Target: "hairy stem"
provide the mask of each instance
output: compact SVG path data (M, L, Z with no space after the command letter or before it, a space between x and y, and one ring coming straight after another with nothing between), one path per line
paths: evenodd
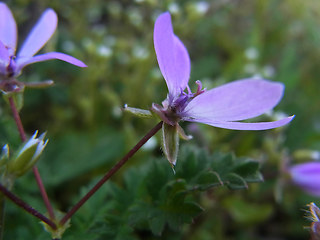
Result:
M61 220L59 224L64 225L81 206L98 190L99 190L102 185L120 169L137 151L153 136L161 129L163 122L161 121L142 138L127 154L108 171L103 177L86 195L68 212L66 214Z
M38 169L35 165L33 168L33 172L41 194L50 217L53 221L55 218L53 208L50 202L46 191L42 180L39 173ZM9 97L9 102L12 113L22 141L24 142L27 140L23 125L18 111L15 105L13 97Z
M46 217L19 198L2 185L0 183L0 191L8 198L17 205L22 208L29 213L34 216L41 220L43 222L50 226L53 229L57 229L57 227L55 223Z

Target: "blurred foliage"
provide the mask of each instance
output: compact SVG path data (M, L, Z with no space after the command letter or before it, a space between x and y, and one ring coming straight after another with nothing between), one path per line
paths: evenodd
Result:
M34 64L26 68L18 80L27 81L55 80L55 86L44 90L26 89L24 93L24 106L20 115L29 136L37 130L48 133L49 143L38 164L50 197L57 208L66 211L88 190L91 185L119 159L156 123L151 120L137 118L120 110L125 103L133 107L148 109L152 102L160 103L166 96L166 86L157 65L152 38L154 22L159 13L169 10L172 15L175 32L186 45L191 56L192 66L190 87L195 88L193 82L199 78L207 89L238 79L259 75L265 78L285 83L286 87L284 97L273 113L259 117L260 121L274 119L284 113L297 116L286 128L256 132L224 130L203 125L185 124L185 131L194 136L178 158L177 172L175 176L166 160L161 157L158 135L144 148L74 216L71 222L72 226L66 233L66 239L194 239L306 239L309 233L302 227L308 224L301 209L308 203L317 200L288 185L282 171L286 161L299 160L292 157L301 149L320 150L320 115L319 92L320 34L319 29L320 1L288 0L284 1L272 0L217 0L209 1L137 0L133 1L119 0L72 0L66 1L32 0L7 0L18 24L20 44L43 11L48 7L54 8L59 17L58 30L42 51L60 51L81 59L88 65L88 69L80 69L58 60ZM48 239L37 220L8 202L5 239ZM13 150L20 145L19 136L5 101L0 100L0 146L8 143ZM41 211L45 210L32 174L28 174L16 181L14 192ZM250 185L249 190L231 191L223 187L213 189L210 182L218 179L233 188L239 188L260 176L247 174L246 169L257 169L257 163L232 158L229 152L235 152L235 156L246 156L259 161L265 182ZM174 200L174 194L179 204L177 218L168 216L159 206ZM227 153L225 162L211 161L222 156L209 154L210 157L197 155L198 147L212 153L217 151ZM223 166L231 167L223 172L217 171ZM190 190L196 183L198 187L194 191ZM209 164L213 170L206 170Z

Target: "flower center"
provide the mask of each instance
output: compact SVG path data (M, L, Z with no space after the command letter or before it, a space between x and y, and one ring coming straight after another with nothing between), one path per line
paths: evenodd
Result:
M14 75L16 64L14 58L15 60L15 56L10 56L10 60L9 64L6 69L7 71L7 77L9 77L9 78L14 76Z
M206 89L202 89L202 85L200 81L198 80L197 79L196 83L198 86L197 91L193 94L188 86L187 85L187 89L188 93L184 92L183 92L178 96L174 97L173 99L169 99L169 97L162 102L162 106L158 104L153 103L151 110L155 113L166 123L173 126L177 124L182 118L184 114L184 110L190 101L194 98L206 91Z
M0 79L3 80L7 80L13 77L15 73L16 66L15 59L15 54L14 56L15 51L11 48L7 46L4 46L7 51L7 52L9 56L9 62L7 66L6 66L7 59L5 59L5 63L6 63L4 66L0 66L1 67L0 74Z

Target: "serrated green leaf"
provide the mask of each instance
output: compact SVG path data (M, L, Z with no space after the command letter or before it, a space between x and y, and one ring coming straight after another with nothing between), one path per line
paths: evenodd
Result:
M166 218L165 213L161 212L162 211L157 211L157 214L153 214L153 215L149 220L149 225L151 230L154 235L161 235L162 231L163 232L166 222Z
M197 149L193 147L189 147L183 146L181 149L181 156L180 154L181 161L178 161L176 168L176 178L183 178L191 182L197 179L197 176L200 172L208 170L209 168L208 162L207 155L206 151L202 150L200 151Z
M246 159L244 161L233 168L232 172L233 172L244 178L247 182L259 182L263 181L263 178L259 170L260 165L259 162Z
M146 187L149 194L153 199L158 199L160 194L161 190L166 184L170 178L170 174L173 175L172 171L170 172L169 172L167 167L164 167L164 162L157 163L155 161L151 163L151 166L149 171L144 181L146 183ZM167 163L166 166L168 166ZM165 159L160 159L163 160Z
M199 186L200 191L201 190L205 190L209 188L218 186L223 185L223 183L218 173L213 171L207 171L209 172L205 172L201 173L196 182Z
M172 198L178 193L186 190L186 181L183 179L178 179L173 181L172 181L167 184L166 187L167 196L168 198Z
M150 215L154 214L154 212L155 208L148 203L143 201L138 201L138 202L133 204L130 208L129 210L129 214L128 221L130 225L136 225L150 218Z
M248 188L248 186L244 178L243 178L237 174L233 173L228 173L230 174L227 174L225 179L224 179L227 186L231 189L236 190L240 189L244 189Z
M253 174L257 171L259 170L259 162L246 160L242 162L241 163L236 165L233 169L234 172L237 173L242 176L245 176Z
M199 205L193 202L186 202L175 208L173 209L167 209L166 213L167 215L167 220L169 225L171 229L177 231L186 223L190 224L191 223L193 218L200 214L203 210Z
M235 160L233 159L235 158L233 154L232 153L224 154L216 153L210 158L213 159L211 165L212 169L217 172L222 176L228 174L231 170L234 165Z

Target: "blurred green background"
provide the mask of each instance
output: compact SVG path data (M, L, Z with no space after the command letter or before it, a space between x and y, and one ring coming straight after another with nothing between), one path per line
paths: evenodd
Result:
M189 86L194 89L196 80L200 80L207 89L238 79L257 76L284 83L286 89L282 100L273 113L257 118L259 121L276 119L284 114L296 115L295 119L285 128L258 132L225 130L203 125L183 124L186 132L193 135L194 139L181 145L194 145L209 151L233 152L238 156L249 156L261 162L261 170L266 180L262 183L249 185L249 190L235 191L221 188L202 193L197 202L205 209L192 223L177 231L167 230L166 234L158 237L135 228L127 235L135 239L308 239L309 233L302 227L310 225L305 216L306 204L312 201L320 203L317 198L306 195L289 183L280 173L285 161L297 162L310 159L309 155L298 157L301 150L320 150L320 32L320 2L315 0L249 0L177 1L137 0L133 1L117 0L66 0L10 0L6 2L12 11L18 24L20 45L45 8L52 7L60 18L55 36L44 47L43 52L54 51L64 52L82 60L89 66L84 70L57 60L34 64L25 69L19 80L28 81L55 80L55 85L47 89L27 89L21 116L26 132L30 135L36 130L48 132L49 143L38 165L51 199L57 208L65 211L76 202L80 195L132 147L147 132L156 124L156 120L141 119L121 111L122 105L148 109L153 102L160 103L166 96L167 89L157 64L152 38L154 21L161 12L171 11L175 32L187 47L191 58L192 68ZM36 220L8 202L5 239L47 239ZM163 157L160 148L160 133L139 153L111 180L121 188L127 172L152 160L152 157ZM0 145L8 143L14 150L20 143L19 136L7 105L0 100ZM16 182L14 192L41 211L45 210L32 175L28 173ZM87 215L91 211L99 211L99 207L104 205L103 199L97 206L90 204L75 216L74 223L65 235L71 239L78 230L93 223ZM99 191L101 200L108 194L108 186ZM168 174L173 174L168 163L167 165ZM116 239L130 239L125 236Z

